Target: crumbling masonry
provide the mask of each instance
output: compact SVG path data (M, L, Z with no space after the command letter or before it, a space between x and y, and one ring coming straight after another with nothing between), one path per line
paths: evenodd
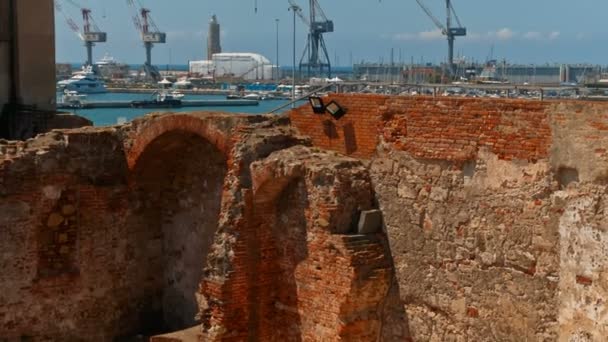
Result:
M348 95L330 95L348 111L339 121L304 106L284 116L251 116L215 113L153 114L123 126L58 130L21 142L0 142L0 339L107 341L162 334L156 341L596 341L608 336L608 238L606 189L608 178L608 105L600 103Z

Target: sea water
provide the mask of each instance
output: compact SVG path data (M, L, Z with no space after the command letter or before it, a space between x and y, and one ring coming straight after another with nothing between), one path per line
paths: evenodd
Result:
M84 109L74 109L68 110L76 114L82 116L92 121L95 126L99 126L114 125L122 122L129 121L149 113L158 112L185 112L200 111L219 112L217 111L250 114L265 114L289 102L288 100L267 100L260 101L258 106L231 106L209 107L158 108L106 108ZM151 100L154 95L148 94L118 93L106 93L104 94L88 94L86 101L122 101L145 100ZM187 94L183 100L226 100L226 97L222 95L193 95ZM279 113L290 108L288 107L283 110L278 112ZM62 94L58 94L58 102L61 95Z

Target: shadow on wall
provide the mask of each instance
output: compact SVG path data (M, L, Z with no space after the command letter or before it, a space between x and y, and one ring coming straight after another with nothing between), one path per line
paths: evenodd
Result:
M301 319L298 309L298 292L295 274L297 266L308 257L307 238L307 223L305 211L309 205L307 197L308 193L305 182L300 177L288 182L283 191L279 190L283 182L277 182L268 186L272 192L281 191L278 195L274 193L268 193L263 201L256 203L256 211L260 226L259 235L259 243L263 250L259 266L259 275L256 281L258 300L254 301L257 325L252 333L261 341L301 341Z
M344 145L345 153L348 155L352 155L358 151L357 140L355 129L353 123L349 122L340 127L341 126L336 125L332 120L324 120L322 126L323 124L323 131L329 142L330 146L333 145L339 146ZM342 135L338 134L341 127Z
M123 327L130 334L155 334L169 332L191 327L197 324L197 314L204 301L196 297L202 278L208 252L218 225L223 183L227 168L224 155L212 144L195 134L179 131L173 131L162 135L150 143L137 162L132 175L133 192L130 201L130 215L126 233L130 262L126 280L131 304L125 314L138 322L130 328Z
M344 146L345 144L346 154L349 155L355 153L358 149L355 130L354 126L352 123L348 123L343 126Z

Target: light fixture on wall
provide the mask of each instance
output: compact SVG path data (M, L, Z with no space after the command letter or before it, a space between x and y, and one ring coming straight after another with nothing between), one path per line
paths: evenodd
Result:
M310 96L309 98L309 102L312 108L314 113L319 114L324 113L325 111L325 106L323 102L322 98L321 98L317 96Z
M346 110L340 106L337 102L333 101L330 102L330 103L325 106L325 109L336 119L340 119L345 113L346 115Z

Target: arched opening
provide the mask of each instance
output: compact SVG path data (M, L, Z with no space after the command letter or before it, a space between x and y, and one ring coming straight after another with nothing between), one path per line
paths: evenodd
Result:
M129 289L129 308L126 312L133 327L124 329L131 334L151 335L179 330L195 326L198 322L197 316L205 301L199 297L199 285L202 279L207 256L218 225L223 187L227 167L225 157L213 144L198 135L183 131L172 131L163 134L148 144L132 170L132 195L130 199L130 215L126 229L128 258L130 259L130 268L125 278Z

